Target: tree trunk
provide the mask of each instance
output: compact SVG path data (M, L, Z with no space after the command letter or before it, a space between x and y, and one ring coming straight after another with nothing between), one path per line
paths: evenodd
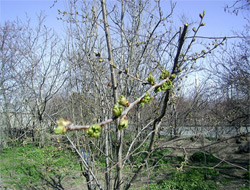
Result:
M106 2L105 0L101 0L102 10L103 17L104 23L104 27L106 38L107 45L108 51L108 60L109 60L111 76L114 101L114 104L116 104L118 99L117 88L117 81L115 73L114 66L113 68L114 62L113 58L112 49L111 38L109 28L107 16ZM122 131L121 131L117 129L116 151L117 153L117 163L118 161L117 168L116 189L122 189L122 145ZM116 121L116 126L118 126L118 118Z

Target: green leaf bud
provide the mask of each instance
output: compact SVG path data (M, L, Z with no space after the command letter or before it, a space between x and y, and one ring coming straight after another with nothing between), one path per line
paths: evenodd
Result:
M145 79L152 85L156 84L155 83L155 80L153 75L151 74L149 74L148 78Z
M147 92L140 102L139 104L143 106L145 105L143 104L147 104L150 103L150 102L152 98L152 96L149 96L151 95Z
M140 102L140 104L143 108L145 104L144 102Z
M72 123L68 120L64 120L63 118L59 118L61 119L57 120L57 126L54 130L55 134L62 134L66 132L67 132L67 128L66 127Z
M125 68L125 73L128 74L129 70L128 68Z
M169 80L164 83L163 84L161 87L162 90L165 91L171 89L172 87L173 86L171 81Z
M176 74L172 74L170 77L171 82L172 81L176 78Z
M121 114L123 110L123 107L122 106L114 105L113 110L113 114L115 117L119 117Z
M160 92L162 90L161 87L162 86L159 86L155 88L154 91L156 93Z
M129 103L125 96L121 95L119 100L118 101L118 102L120 105L128 107L129 105Z
M90 128L86 130L86 131L88 135L88 136L92 136L94 132L92 128L90 126Z
M89 137L100 137L101 133L101 126L97 124L93 124L95 125L91 125L86 131Z
M66 127L62 126L59 126L55 128L54 131L55 134L62 134L66 132L67 131Z
M120 130L124 128L128 128L128 120L126 115L122 117L119 123L118 128Z
M197 29L194 27L192 28L193 32L197 32Z
M170 76L170 74L168 70L162 70L160 77L160 79L165 79Z

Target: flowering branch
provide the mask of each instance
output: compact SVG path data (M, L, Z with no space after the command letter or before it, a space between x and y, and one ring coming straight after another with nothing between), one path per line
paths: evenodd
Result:
M142 96L138 98L133 102L129 104L121 114L119 117L114 116L111 118L96 124L92 125L76 125L67 120L62 119L62 118L57 121L57 126L54 131L56 134L60 134L64 133L68 131L77 130L87 130L91 128L91 127L95 125L95 126L99 125L98 126L102 127L106 125L119 118L124 118L134 106L140 103L144 98L146 96L151 93L156 88L162 86L165 82L170 80L170 77L169 77L150 87ZM92 136L91 134L90 136Z

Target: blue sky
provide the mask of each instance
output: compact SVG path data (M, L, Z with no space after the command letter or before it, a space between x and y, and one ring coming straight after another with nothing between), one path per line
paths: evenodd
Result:
M181 17L181 15L185 15L190 21L199 21L199 13L206 9L206 15L204 20L206 23L206 27L200 31L199 35L214 36L223 36L232 35L232 31L237 31L241 30L246 23L241 13L238 16L224 12L224 8L227 4L231 4L235 1L231 0L176 0L177 4L175 12L176 18ZM44 11L47 16L46 23L49 27L53 27L57 31L61 31L63 28L63 23L55 18L58 16L57 11L59 9L64 10L64 8L67 4L67 0L59 0L53 8L49 8L53 5L54 0L0 0L0 23L2 24L8 20L15 20L17 17L21 19L25 18L25 13L27 13L31 18L35 18L31 21L36 21L35 17L41 10ZM163 0L161 4L163 5L163 10L164 12L164 7L169 5L167 0Z
M198 35L203 36L222 36L220 37L229 36L233 36L235 31L242 31L243 27L248 22L244 19L244 15L241 13L237 16L233 14L226 13L224 9L227 4L232 5L234 2L234 0L176 0L177 4L176 8L174 12L174 22L177 22L176 27L178 27L182 24L176 20L180 20L181 16L184 15L190 21L199 21L199 13L202 13L205 9L206 13L204 20L207 25L199 31ZM24 21L26 12L31 19L33 23L37 23L36 15L40 13L40 11L44 11L45 15L47 15L46 26L54 28L58 34L63 34L64 26L63 22L56 19L58 15L58 9L64 10L67 4L67 0L59 0L53 8L49 8L53 5L54 0L0 0L0 24L2 24L6 21L12 21L18 18ZM165 0L161 0L162 11L169 10L169 1ZM107 0L110 4L111 0ZM229 41L233 43L233 39Z
M32 23L36 23L37 22L36 15L40 14L41 11L44 11L45 15L47 15L46 24L49 27L51 27L59 31L63 29L63 25L61 21L56 20L57 14L57 9L61 8L61 9L66 5L66 1L64 1L58 0L62 2L56 4L56 6L52 8L50 8L53 4L54 0L25 0L27 1L21 0L0 0L0 23L2 24L6 21L12 21L18 18L22 20L24 20L26 16L26 12L31 19Z

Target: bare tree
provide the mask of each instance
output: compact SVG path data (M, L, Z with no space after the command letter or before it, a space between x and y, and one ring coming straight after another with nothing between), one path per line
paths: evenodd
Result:
M46 18L41 14L38 18L38 23L35 29L31 28L29 19L25 22L18 20L12 23L7 23L1 27L1 66L2 70L1 75L1 96L3 99L4 110L3 111L6 117L6 122L9 123L8 128L11 129L11 123L14 121L13 127L19 126L36 128L42 128L46 125L43 125L46 108L49 101L60 89L64 83L66 79L64 75L65 71L63 60L64 48L59 39L54 32L43 24ZM9 118L10 116L14 118L13 120Z
M105 180L105 187L110 190L113 185L113 189L128 189L142 171L155 148L155 144L159 130L170 104L174 102L173 93L177 89L182 77L188 74L197 60L204 57L224 42L224 38L217 41L210 49L199 52L192 52L192 47L195 43L197 32L206 24L202 21L206 12L200 13L200 22L189 31L189 25L185 23L176 31L170 21L175 5L170 2L168 11L163 13L160 1L155 2L139 0L137 1L124 1L108 6L105 1L94 1L90 3L75 1L71 1L68 11L59 11L59 19L69 22L68 56L70 73L69 97L73 97L73 93L79 96L78 100L74 98L72 101L84 101L86 104L73 105L70 118L75 122L83 125L78 125L66 122L67 126L63 126L63 130L74 130L85 129L87 134L81 137L77 137L72 142L78 145L77 150L86 146L93 157L99 156L92 147L98 147L100 154L106 157ZM142 146L146 146L146 151L139 154L142 161L131 175L123 176L123 169L129 162L130 157ZM83 158L85 176L89 190L102 186L96 179L96 169L86 165ZM81 120L82 116L78 119L72 116L78 112L80 106L83 114L87 113L93 117L86 121ZM99 140L92 141L86 135L98 137L100 128L104 128L103 134ZM112 176L110 171L116 166L116 176ZM56 131L60 133L62 121ZM126 130L120 130L128 127L128 120L130 127ZM119 101L124 107L118 106ZM97 132L92 134L94 127ZM129 135L129 140L123 138ZM147 105L153 97L152 103ZM84 111L83 106L88 109Z
M217 56L214 56L212 60L215 64L211 64L213 76L216 81L217 85L216 89L217 93L216 103L214 108L214 112L216 112L216 117L221 121L225 123L237 127L239 130L241 126L249 124L249 84L249 80L250 75L249 70L249 27L246 27L246 32L242 34L243 38L239 42L235 42L231 48L223 48L222 51L224 53Z

